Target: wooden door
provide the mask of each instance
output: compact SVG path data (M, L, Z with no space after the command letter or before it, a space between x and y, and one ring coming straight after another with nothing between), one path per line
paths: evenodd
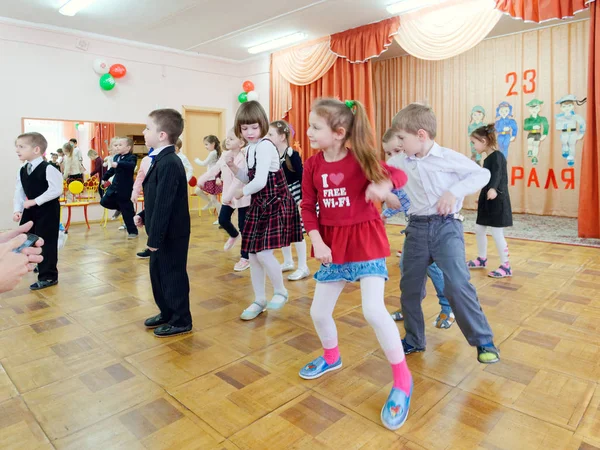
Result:
M213 134L218 137L222 143L225 138L225 110L219 109L212 109L184 106L183 113L185 124L183 136L183 146L182 151L188 158L194 167L194 175L197 177L206 172L206 167L201 167L194 163L194 159L199 158L204 161L207 158L208 154L203 142L205 136Z

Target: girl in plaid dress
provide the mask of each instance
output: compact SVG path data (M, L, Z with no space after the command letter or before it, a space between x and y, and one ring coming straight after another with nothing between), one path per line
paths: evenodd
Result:
M222 182L219 174L216 175L209 178L204 184L202 188L198 187L196 188L195 193L204 200L208 202L206 204L201 210L207 210L211 208L215 208L219 214L221 207L221 205L216 195L222 194ZM201 167L207 167L207 171L209 171L214 167L221 156L222 152L221 148L221 144L218 138L212 134L204 137L204 145L209 153L205 160L197 158L193 161Z
M290 125L281 119L270 124L268 138L276 145L280 158L280 163L285 175L289 190L296 204L300 206L302 198L302 175L303 171L302 160L299 153L291 148L289 143L290 135ZM306 278L311 274L307 264L307 249L306 242L304 239L300 242L296 242L295 246L298 258L298 269L288 276L288 280L295 281ZM284 262L282 265L282 271L285 272L294 270L291 246L282 248L282 252L284 256Z
M381 419L385 427L394 430L402 426L407 417L413 386L412 376L407 366L399 332L384 303L384 285L388 278L386 258L391 252L383 222L373 201L388 201L394 205L392 188L401 188L407 181L407 175L401 170L389 166L379 160L373 132L364 107L358 102L349 100L344 103L335 99L319 99L312 106L307 134L312 148L322 150L305 162L302 186L302 219L311 239L315 258L323 265L315 275L317 281L310 313L323 347L323 355L305 365L298 374L305 379L314 379L342 367L336 326L332 316L338 298L348 282L360 282L363 312L366 320L374 330L378 340L391 366L393 375L393 387L381 411ZM318 201L319 215L315 212Z
M265 137L270 129L265 111L257 101L251 101L242 104L237 112L234 127L236 135L249 143L246 156L247 170L237 167L231 156L227 160L227 165L246 186L235 193L235 198L241 198L246 195L251 195L251 200L242 234L242 250L249 253L251 277L255 298L254 302L241 313L241 320L252 320L267 309L276 310L281 309L287 301L288 293L284 286L281 267L273 253L274 249L286 247L303 239L299 211L288 189L285 177L279 163L279 154L274 144ZM272 299L267 304L265 289L265 274L269 278L273 286L274 292Z

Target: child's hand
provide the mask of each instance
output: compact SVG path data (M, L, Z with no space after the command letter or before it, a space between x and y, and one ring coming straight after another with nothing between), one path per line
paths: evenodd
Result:
M496 190L492 188L488 190L487 195L487 199L490 200L494 200L497 196L498 195Z
M118 164L117 162L112 162L111 167L113 168L117 168Z
M302 200L299 200L297 204L298 207L300 208L302 204Z
M389 192L385 198L385 202L388 208L394 209L396 210L401 209L401 203L399 199L394 193L390 192Z
M216 178L215 183L217 186L221 186L223 184L221 179L220 178Z
M450 191L446 191L440 198L437 203L437 210L440 215L447 215L452 214L456 204L456 198Z
M233 197L236 199L242 199L240 198L244 197L243 190L241 189L237 189L234 193Z
M24 203L24 208L28 209L32 207L37 205L38 204L34 201L36 200L26 200Z
M22 213L20 212L15 212L13 215L13 221L18 223L19 222L21 221L22 217Z
M393 185L391 181L387 180L379 183L372 182L367 188L365 198L367 202L384 201L392 189Z
M332 261L332 255L331 250L325 243L321 242L319 243L314 243L313 245L314 255L317 260L323 264L330 264Z
M139 228L143 227L144 225L142 218L138 215L135 215L134 218L134 224Z
M237 173L238 169L234 162L234 158L232 155L228 155L225 160L226 164L229 168L234 174Z

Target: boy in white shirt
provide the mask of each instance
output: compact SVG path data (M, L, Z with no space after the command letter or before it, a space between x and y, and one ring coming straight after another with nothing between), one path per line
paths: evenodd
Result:
M428 266L434 261L444 273L445 288L444 292L455 314L457 323L470 345L477 347L479 363L491 364L499 361L499 352L493 342L493 333L481 308L474 286L469 282L470 276L466 263L462 218L459 214L465 196L474 193L487 184L490 178L490 173L462 154L442 147L434 141L437 129L436 117L431 108L420 104L411 104L400 111L395 117L391 127L403 153L388 160L388 164L403 169L408 175L408 183L403 187L411 202L404 246L404 268L401 283L401 302L406 334L403 344L405 354L425 351L425 327L421 302Z

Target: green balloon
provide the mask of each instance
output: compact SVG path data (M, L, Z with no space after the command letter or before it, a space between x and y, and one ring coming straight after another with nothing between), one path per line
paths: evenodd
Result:
M239 94L238 99L240 103L243 103L248 101L248 97L246 92L243 92Z
M106 91L111 90L115 87L115 81L114 77L110 74L109 73L101 76L99 82L101 88Z

